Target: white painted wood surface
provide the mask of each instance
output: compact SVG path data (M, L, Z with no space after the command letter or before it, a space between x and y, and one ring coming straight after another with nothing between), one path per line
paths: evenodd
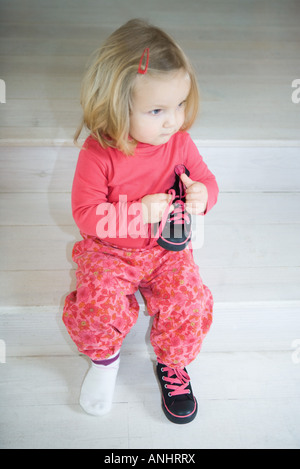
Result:
M59 448L114 449L118 450L143 448L167 450L210 449L257 449L300 448L299 429L300 414L299 399L300 380L299 368L292 362L290 352L242 352L238 353L203 353L189 368L195 394L199 404L199 415L193 422L183 428L170 423L165 417L160 407L160 394L153 370L153 365L147 353L140 353L138 357L126 354L122 356L112 413L102 418L91 417L84 413L78 404L79 391L82 379L88 368L87 360L73 356L65 357L26 357L22 359L10 359L6 365L1 365L0 402L1 421L0 426L0 448Z

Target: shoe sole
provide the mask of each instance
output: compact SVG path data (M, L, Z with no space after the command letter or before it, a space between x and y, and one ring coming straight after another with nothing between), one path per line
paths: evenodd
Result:
M185 249L187 247L191 240L191 232L188 237L183 242L179 243L171 242L161 237L157 240L157 243L163 248L170 251L181 251Z

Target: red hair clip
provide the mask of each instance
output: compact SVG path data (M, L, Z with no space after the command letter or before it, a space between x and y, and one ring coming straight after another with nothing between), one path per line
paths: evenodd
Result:
M147 48L144 50L139 63L138 72L140 74L146 74L147 70L148 70L149 58L149 48ZM146 62L143 66L143 61L146 54Z

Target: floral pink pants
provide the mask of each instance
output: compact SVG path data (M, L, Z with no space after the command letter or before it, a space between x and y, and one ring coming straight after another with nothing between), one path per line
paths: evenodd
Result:
M108 246L92 238L88 237L74 245L73 259L78 265L76 290L67 296L64 307L63 320L71 337L77 346L79 351L94 360L102 360L108 358L119 350L124 339L138 318L139 306L134 294L139 289L146 302L149 315L154 316L150 340L159 361L172 368L184 368L199 354L202 342L210 327L212 320L213 299L209 289L203 284L199 274L199 270L193 259L192 251L188 249L178 252L167 251L159 246L146 250L126 250Z

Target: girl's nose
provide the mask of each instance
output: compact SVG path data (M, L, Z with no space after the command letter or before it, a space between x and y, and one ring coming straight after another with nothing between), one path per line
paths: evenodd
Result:
M175 113L171 112L169 112L166 117L163 127L166 128L171 128L176 126L176 118Z

